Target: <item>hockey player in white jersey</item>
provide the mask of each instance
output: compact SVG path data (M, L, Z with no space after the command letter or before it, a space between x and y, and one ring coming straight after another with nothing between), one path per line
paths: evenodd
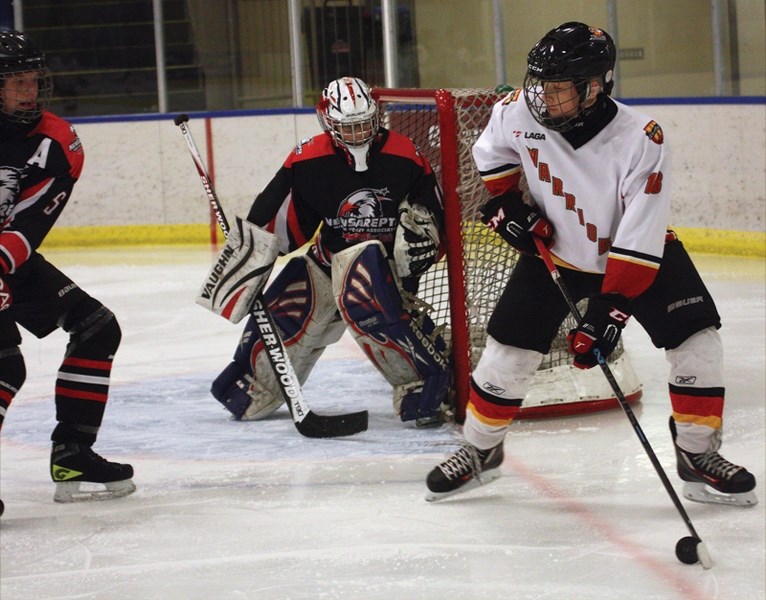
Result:
M581 323L567 338L577 368L591 368L597 364L594 348L608 357L631 315L645 328L655 346L664 349L670 366L668 386L672 411L670 428L685 496L691 500L749 506L756 504L755 478L743 467L731 463L719 454L724 403L723 361L719 314L709 293L677 236L668 230L670 157L661 126L650 117L609 97L613 84L616 49L607 32L571 21L548 32L528 54L528 69L522 88L511 92L493 108L490 121L473 148L475 163L492 197L483 209L483 221L522 254L489 320L487 347L473 373L464 429L465 444L453 455L432 470L427 477L428 500L436 500L498 478L503 457L503 442L507 429L518 414L534 374L569 309L536 250L533 235L543 239L574 299L590 298ZM523 174L530 190L524 197L519 185Z

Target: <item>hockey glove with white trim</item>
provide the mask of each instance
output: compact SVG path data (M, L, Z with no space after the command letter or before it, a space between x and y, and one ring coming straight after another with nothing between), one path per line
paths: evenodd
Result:
M599 363L593 349L597 347L605 360L615 349L619 340L622 330L630 316L628 309L628 299L619 294L613 293L593 295L589 300L587 309L578 327L570 331L567 338L569 351L575 355L573 365L581 369L588 369Z
M547 248L552 243L553 227L542 215L523 201L521 192L511 191L492 198L481 209L483 222L490 228L497 233L510 245L520 251L535 254L536 250L533 235L541 238Z
M9 286L2 276L0 276L0 312L1 312L9 308L13 302L13 297Z
M395 233L394 252L394 259L399 277L418 277L424 274L436 260L440 241L439 230L433 214L424 206L403 201L399 208L399 223Z

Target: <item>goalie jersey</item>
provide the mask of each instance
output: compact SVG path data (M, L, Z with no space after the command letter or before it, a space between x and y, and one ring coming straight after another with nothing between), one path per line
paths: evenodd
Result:
M601 291L618 293L630 298L638 295L650 286L659 268L664 246L670 210L668 189L669 153L660 127L655 121L632 108L606 97L594 123L589 123L588 131L554 132L536 123L518 89L495 105L488 125L473 148L474 159L485 184L493 196L518 187L523 169L531 197L540 212L554 227L554 242L551 251L561 266L589 272L606 273Z
M302 141L291 153L270 182L256 198L247 217L248 221L275 233L279 240L279 251L285 254L302 246L316 234L312 248L313 256L320 264L330 267L333 254L365 241L376 240L382 242L388 253L392 255L399 206L405 199L428 208L441 223L443 211L440 191L431 167L408 137L382 128L371 145L367 171L358 172L349 166L344 150L333 145L330 136L323 133Z

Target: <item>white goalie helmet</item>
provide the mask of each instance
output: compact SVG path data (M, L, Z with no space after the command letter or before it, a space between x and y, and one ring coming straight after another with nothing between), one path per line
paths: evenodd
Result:
M380 125L380 118L378 106L371 93L369 86L360 79L353 77L343 77L329 83L322 93L322 97L316 108L318 118L323 130L329 134L336 144L348 150L354 159L356 171L364 171L367 167L367 156L370 144L378 132Z

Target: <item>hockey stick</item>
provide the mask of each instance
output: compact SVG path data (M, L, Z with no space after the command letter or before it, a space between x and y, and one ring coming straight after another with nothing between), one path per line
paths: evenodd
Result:
M298 380L281 339L275 322L267 306L262 293L257 296L251 311L257 326L268 360L297 430L304 436L312 438L329 438L351 435L368 430L368 411L362 411L338 415L320 415L312 412L305 400ZM189 115L182 114L175 118L174 122L181 130L213 211L224 235L228 236L230 228L222 207L187 124Z
M678 543L676 549L676 555L683 563L682 554L695 556L705 569L710 569L712 565L712 560L705 544L697 533L688 514L682 504L654 451L644 433L634 413L600 350L594 345L593 350L599 365L614 393L623 411L627 417L659 477L664 487L682 518L692 538L682 538ZM539 237L533 236L539 253L559 290L567 304L578 325L582 322L582 316L566 285L562 280L559 270L554 263L546 246Z

